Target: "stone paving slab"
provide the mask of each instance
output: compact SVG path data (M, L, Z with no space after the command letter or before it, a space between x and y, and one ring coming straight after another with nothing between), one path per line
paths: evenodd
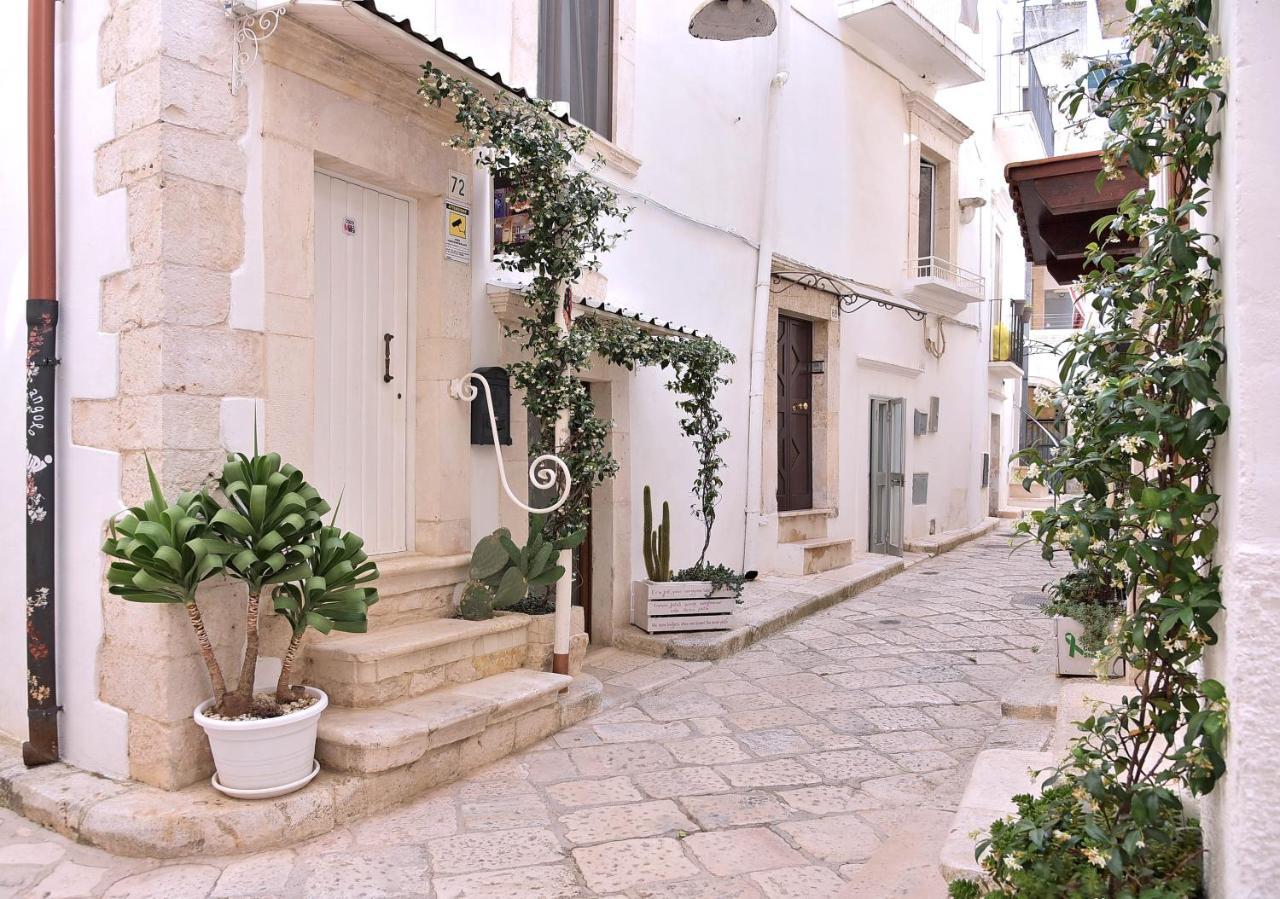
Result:
M7 811L0 811L0 896L323 897L731 897L942 897L937 860L975 759L984 747L1039 752L1049 742L1051 721L1002 719L1000 702L1012 685L1049 672L1050 625L1031 605L1015 602L1052 578L1048 568L1033 552L1009 554L1008 538L996 535L919 562L885 582L812 614L718 662L661 659L614 650L593 653L587 667L604 682L605 710L514 754L384 812L345 822L292 848L220 857L197 851L166 860L121 857L66 839ZM305 812L278 825L306 830Z

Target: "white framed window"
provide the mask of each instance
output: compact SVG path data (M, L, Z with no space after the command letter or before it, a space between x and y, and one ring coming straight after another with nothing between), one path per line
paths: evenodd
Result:
M571 116L607 139L613 138L613 44L614 0L540 0L538 50L538 90L540 97L551 101L568 102Z
M936 241L935 201L937 182L937 166L932 162L922 158L920 162L920 184L919 191L917 256L922 261L927 261L928 257L937 255L935 247Z

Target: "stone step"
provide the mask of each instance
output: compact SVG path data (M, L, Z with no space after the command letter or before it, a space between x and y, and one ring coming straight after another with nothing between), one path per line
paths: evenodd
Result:
M351 773L373 774L417 763L430 753L477 736L512 718L526 722L522 730L540 730L545 725L548 733L558 727L557 696L573 682L570 676L522 669L496 674L473 682L439 689L419 697L401 700L372 709L330 708L320 719L317 756L326 767ZM532 714L550 707L543 723L534 719Z
M367 707L419 696L442 687L475 681L520 667L526 660L529 616L511 613L485 621L469 621L451 618L434 618L387 628L379 627L364 634L345 635L315 642L307 650L306 682L325 690L334 706Z
M831 509L810 509L778 513L778 543L792 543L827 537L828 522L837 513Z
M1059 756L1052 752L1044 752L1002 749L989 749L980 752L975 760L965 791L953 818L950 830L940 853L939 866L944 879L949 882L956 879L980 880L983 872L974 857L975 832L985 832L996 819L1017 811L1012 797L1021 793L1038 794L1044 777L1035 773L1058 764Z
M469 554L442 556L432 556L416 553L404 553L374 558L380 570L376 586L379 592L379 601L368 610L373 629L380 629L430 618L450 617L455 613L453 596L456 585L466 580L470 558Z
M781 574L804 575L815 574L850 565L854 561L853 538L817 538L808 540L779 544L775 556L776 567Z

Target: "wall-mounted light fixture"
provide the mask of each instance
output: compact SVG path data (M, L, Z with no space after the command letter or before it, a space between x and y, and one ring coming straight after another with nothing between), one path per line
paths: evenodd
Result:
M706 0L690 19L689 32L695 38L729 41L771 35L777 27L777 17L772 4L766 0Z
M960 219L961 223L966 224L970 223L974 217L976 209L983 207L987 204L987 199L980 197L967 197L959 199L958 203L960 210Z

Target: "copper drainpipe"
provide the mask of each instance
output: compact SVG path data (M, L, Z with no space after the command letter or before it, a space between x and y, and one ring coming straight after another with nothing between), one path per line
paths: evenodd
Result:
M55 643L55 501L54 430L57 304L56 295L56 244L54 138L54 0L29 0L28 85L28 215L29 279L26 401L27 413L26 528L26 614L29 740L22 747L24 764L31 767L59 760Z

